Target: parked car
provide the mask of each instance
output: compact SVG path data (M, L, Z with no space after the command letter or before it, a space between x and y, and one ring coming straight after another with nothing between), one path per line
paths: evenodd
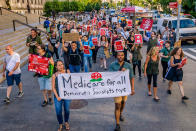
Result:
M196 42L196 26L193 20L189 18L185 18L181 17L180 20L180 30L179 28L180 37L182 41L183 42L187 41L191 41L193 40L195 44ZM158 19L157 26L157 32L161 34L162 34L165 29L165 27L168 27L170 29L174 28L176 31L177 25L177 17L166 17Z

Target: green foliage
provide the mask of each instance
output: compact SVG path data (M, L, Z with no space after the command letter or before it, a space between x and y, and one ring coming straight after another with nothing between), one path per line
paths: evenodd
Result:
M75 1L77 0L69 1L70 0L62 1L54 0L52 1L47 1L44 6L44 12L45 16L50 16L52 11L54 10L54 11L58 13L59 12L65 12L74 11L78 11L83 12L81 11L86 11L91 12L89 11L95 10L99 11L101 7L102 2L100 1L102 0L79 0Z

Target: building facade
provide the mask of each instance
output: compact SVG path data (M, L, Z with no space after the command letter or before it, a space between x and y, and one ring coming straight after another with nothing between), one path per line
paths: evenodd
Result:
M16 12L24 14L30 12L28 13L37 14L42 14L43 12L43 8L46 1L49 1L47 0L0 0L0 7L11 8L11 10L15 11Z

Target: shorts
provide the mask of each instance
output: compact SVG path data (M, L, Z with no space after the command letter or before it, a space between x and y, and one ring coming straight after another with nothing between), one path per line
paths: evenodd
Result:
M52 90L52 78L50 78L38 77L38 81L40 88L40 90Z
M14 81L15 81L17 86L19 86L19 85L21 82L21 73L19 74L14 74L10 76L8 76L9 72L6 72L6 78L8 87L9 86L13 86L14 85Z
M115 97L114 100L115 103L121 103L122 101L126 102L128 97L129 96L122 96L120 97Z

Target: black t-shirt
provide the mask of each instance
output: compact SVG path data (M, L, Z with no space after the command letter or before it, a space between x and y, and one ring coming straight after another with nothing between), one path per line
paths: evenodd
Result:
M75 53L70 47L68 51L69 52L68 56L69 54L69 60L71 65L80 65L81 64L81 60L80 51L81 50L77 49L76 48Z
M55 38L51 37L50 40L51 45L54 47L56 46L54 45L58 43L58 40L55 36Z
M70 30L67 30L67 29L63 32L66 33L70 33Z

